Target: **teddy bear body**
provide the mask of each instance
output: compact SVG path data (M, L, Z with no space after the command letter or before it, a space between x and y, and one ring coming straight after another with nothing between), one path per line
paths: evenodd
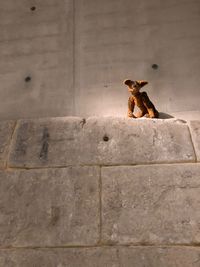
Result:
M128 117L133 118L139 118L144 116L146 117L153 118L157 118L159 117L159 113L156 109L154 105L149 98L146 92L140 92L140 90L143 86L147 84L149 82L143 81L137 81L125 80L124 83L125 84L127 85L131 94L131 95L128 100ZM140 111L135 115L133 114L135 106L137 106L138 107Z

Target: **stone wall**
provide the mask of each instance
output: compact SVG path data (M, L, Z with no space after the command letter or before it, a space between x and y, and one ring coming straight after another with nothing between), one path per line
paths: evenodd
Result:
M174 119L162 120L113 118L90 118L67 117L30 120L6 121L0 122L0 267L129 267L200 267L200 215L199 211L200 195L200 121L191 121L187 123L183 121Z

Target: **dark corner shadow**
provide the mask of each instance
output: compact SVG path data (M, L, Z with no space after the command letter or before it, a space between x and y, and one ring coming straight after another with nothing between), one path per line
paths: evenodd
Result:
M157 119L170 119L175 117L171 115L166 113L160 112L159 113L159 118Z

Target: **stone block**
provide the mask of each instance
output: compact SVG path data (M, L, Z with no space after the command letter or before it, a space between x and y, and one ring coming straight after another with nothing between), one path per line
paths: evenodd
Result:
M115 248L99 248L79 248L57 249L47 249L5 250L0 250L0 266L5 267L51 267L104 267L142 267L146 266L159 267L199 267L200 257L200 248L174 247L135 247L121 248L123 247Z
M119 256L121 263L120 267L200 267L200 248L178 247L134 247L136 248L131 247L129 248L123 248L119 250Z
M131 167L127 166L115 167L106 167L102 168L102 242L105 244L116 244L153 245L157 244L165 245L174 244L172 245L185 244L189 245L196 244L200 244L200 215L199 211L200 195L200 164L175 164L171 165L162 165L140 166Z
M196 121L191 121L190 124L191 133L193 141L196 154L198 162L199 160L200 162L200 120Z
M175 120L169 121L154 119L155 120L147 119L142 119L136 120L132 119L108 117L109 118L89 118L83 128L84 142L86 144L85 151L89 152L85 154L84 162L88 164L115 165L128 165L148 163L177 162L184 162L193 161L195 158L188 127L185 124Z
M6 162L8 157L9 148L11 141L12 134L14 130L15 122L13 121L1 121L0 124L0 168L4 168L6 166Z
M34 266L41 267L93 267L119 267L118 260L116 256L116 249L92 248L70 248L66 249L39 249L31 250L33 249L27 250L11 250L13 251L7 250L0 250L0 266L4 267L36 267Z
M99 167L71 167L67 168L35 170L0 171L0 247L39 247L77 245L93 245L97 243L99 239Z
M80 140L80 134L82 127L83 121L81 118L67 117L65 118L57 118L33 120L24 120L20 121L17 130L11 150L10 161L10 166L19 167L44 167L48 166L52 167L63 166L76 165L80 160L78 159L85 156L79 153L81 145Z
M186 124L175 121L143 119L136 120L132 119L108 117L109 118L90 118L86 120L74 117L70 118L62 118L35 120L22 120L19 124L12 147L9 166L14 167L44 167L49 166L53 167L57 166L82 165L129 165L145 163L180 162L190 162L195 161L195 156L189 130Z

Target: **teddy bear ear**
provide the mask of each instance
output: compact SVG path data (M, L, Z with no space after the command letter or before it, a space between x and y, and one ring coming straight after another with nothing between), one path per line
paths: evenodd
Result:
M128 84L130 80L126 79L123 81L123 84L127 85Z
M129 85L132 81L129 79L127 79L122 82L126 85Z
M138 84L141 88L147 84L148 84L148 82L143 80L138 80L137 82L136 80L137 86Z

